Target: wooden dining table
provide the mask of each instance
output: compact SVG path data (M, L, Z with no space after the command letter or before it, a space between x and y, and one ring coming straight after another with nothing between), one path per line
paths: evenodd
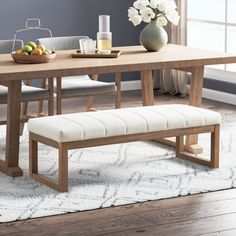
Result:
M116 73L137 71L141 73L142 101L145 106L154 104L153 83L153 70L170 69L174 69L191 73L192 75L190 86L189 104L197 107L201 106L202 93L204 73L204 67L207 65L236 63L236 55L193 48L177 45L169 44L159 52L148 52L141 46L131 46L114 48L123 52L118 58L111 59L105 58L72 58L71 55L74 51L67 50L57 52L57 58L53 62L44 64L18 64L14 62L9 54L0 55L0 84L4 84L8 86L7 115L6 147L5 160L0 160L0 171L10 176L22 176L23 172L19 165L19 141L20 119L21 95L21 84L23 80L29 80L42 78L47 78L51 80L56 77L61 77L78 75L95 74ZM185 149L194 153L198 141L196 135L186 137ZM162 140L157 141L172 145L176 144L172 141Z

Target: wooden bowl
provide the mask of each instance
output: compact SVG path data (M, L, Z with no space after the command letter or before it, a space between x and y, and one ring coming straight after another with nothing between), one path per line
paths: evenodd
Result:
M48 63L52 61L56 58L56 54L54 51L52 54L48 55L29 55L19 54L15 54L15 52L12 52L11 55L15 62L23 64L33 64Z

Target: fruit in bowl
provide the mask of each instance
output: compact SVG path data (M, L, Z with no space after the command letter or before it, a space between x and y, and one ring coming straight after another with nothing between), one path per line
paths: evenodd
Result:
M43 51L47 50L46 49L44 45L40 44L36 46L36 48L41 49Z
M30 43L29 41L27 45L31 47L33 48L31 49L35 49L37 47L36 43L35 43L31 41Z
M14 62L23 63L36 63L34 64L41 63L45 63L50 62L56 58L56 53L53 51L49 49L46 49L44 45L40 44L38 44L38 45L33 42L29 42L28 44L23 46L21 49L22 50L17 50L16 52L12 52L12 58L16 61Z
M41 49L37 48L33 49L35 50L32 50L30 55L43 55L43 51Z
M24 52L25 52L29 54L32 52L33 48L31 47L32 46L26 45L22 47L21 51Z

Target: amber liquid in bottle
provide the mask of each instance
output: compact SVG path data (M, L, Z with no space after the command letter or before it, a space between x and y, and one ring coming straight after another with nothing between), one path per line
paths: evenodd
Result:
M97 40L97 47L98 51L111 51L112 47L112 43L111 39L101 39Z

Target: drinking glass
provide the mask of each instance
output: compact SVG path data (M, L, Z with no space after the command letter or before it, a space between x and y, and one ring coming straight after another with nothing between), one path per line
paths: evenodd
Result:
M96 48L96 41L91 39L86 39L88 40L84 41L84 53L87 54L95 54Z
M80 39L79 42L80 46L80 50L82 54L85 54L85 48L84 50L85 46L85 43L87 39Z

